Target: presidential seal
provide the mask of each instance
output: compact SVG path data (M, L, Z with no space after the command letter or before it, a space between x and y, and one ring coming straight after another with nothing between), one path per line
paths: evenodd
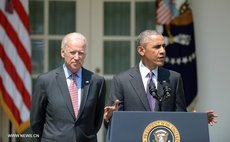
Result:
M142 142L180 142L180 135L178 129L171 123L167 121L162 120L158 120L158 121L151 122L145 129L142 136Z

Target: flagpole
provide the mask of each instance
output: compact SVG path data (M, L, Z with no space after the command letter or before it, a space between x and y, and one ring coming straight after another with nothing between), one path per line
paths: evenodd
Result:
M9 122L9 126L8 131L9 129L8 134L12 134L12 124L10 120L7 122ZM9 141L10 142L12 142L12 137L8 137Z

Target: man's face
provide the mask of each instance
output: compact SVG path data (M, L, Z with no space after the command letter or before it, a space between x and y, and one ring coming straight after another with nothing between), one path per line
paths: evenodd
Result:
M140 47L138 48L138 52L140 53L142 61L145 66L151 70L156 68L158 66L162 66L164 65L165 55L165 47L164 40L163 36L159 35L151 35L149 38L148 42L146 43L145 47Z
M66 66L70 69L72 73L76 73L83 65L86 54L85 51L85 46L86 46L84 41L80 39L76 40L72 40L68 41L65 47L66 48L62 48L61 51L62 56L64 59Z

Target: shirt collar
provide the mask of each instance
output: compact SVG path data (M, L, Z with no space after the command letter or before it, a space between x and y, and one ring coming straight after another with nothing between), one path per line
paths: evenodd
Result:
M142 78L147 76L150 71L145 65L144 67L144 63L143 65L142 61L140 61L139 66L139 68ZM157 78L158 76L158 67L157 67L153 70L151 71L153 72L155 77Z
M72 74L72 73L67 67L64 63L63 66L63 67L66 79L70 77ZM81 78L82 74L82 68L81 68L77 71L76 75L77 77Z

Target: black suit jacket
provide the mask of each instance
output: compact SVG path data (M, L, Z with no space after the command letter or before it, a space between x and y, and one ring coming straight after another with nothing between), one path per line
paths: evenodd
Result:
M111 87L111 91L109 101L109 105L112 105L114 100L118 99L122 102L119 107L119 110L124 111L151 111L146 95L143 83L139 69L138 65L114 77L112 83ZM160 67L158 69L158 75L157 94L160 96L164 95L163 86L162 82L165 81L168 83L171 89L171 96L166 99L161 105L162 111L186 111L186 105L185 101L183 88L181 76L179 73ZM159 102L157 102L156 105L156 110L160 109L159 108Z
M82 71L82 95L81 104L78 115L77 119L75 121L74 113L69 92L64 73L63 67L62 66L52 71L41 75L37 79L36 85L32 95L31 117L31 125L33 132L40 135L39 139L43 142L49 142L53 141L58 142L97 142L97 133L100 129L103 118L104 107L106 87L104 78L92 73L92 72L83 68Z

